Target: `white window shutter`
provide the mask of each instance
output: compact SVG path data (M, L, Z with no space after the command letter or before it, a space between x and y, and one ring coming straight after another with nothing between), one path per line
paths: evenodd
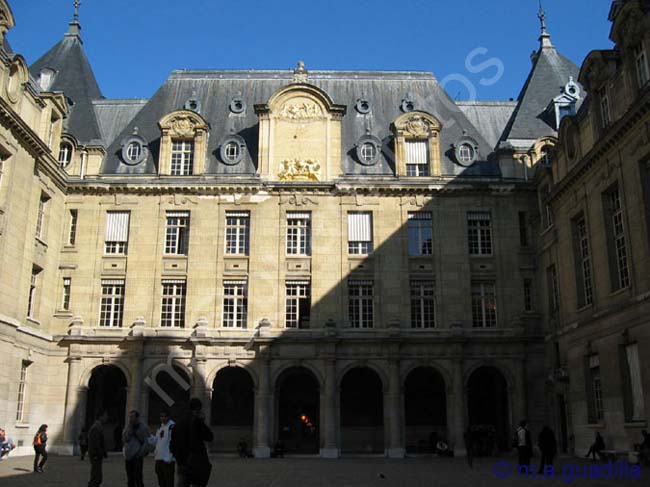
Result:
M370 242L372 239L372 222L371 213L348 213L348 240L351 242Z
M130 212L108 212L107 214L105 242L128 242L129 222Z

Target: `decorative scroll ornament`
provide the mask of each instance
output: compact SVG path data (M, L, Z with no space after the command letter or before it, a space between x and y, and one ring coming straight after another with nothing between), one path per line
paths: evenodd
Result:
M192 136L196 129L196 123L188 117L177 117L171 120L170 125L171 131L174 136L178 136L182 137L187 136Z
M300 159L296 158L294 159L287 159L280 162L280 170L278 174L279 181L320 181L321 165L316 159Z
M317 104L309 102L302 102L293 104L289 103L285 104L279 114L279 117L290 120L304 120L322 117L322 110Z
M406 121L405 125L405 129L408 134L415 138L427 138L433 135L434 129L433 125L427 120L422 117L416 116Z

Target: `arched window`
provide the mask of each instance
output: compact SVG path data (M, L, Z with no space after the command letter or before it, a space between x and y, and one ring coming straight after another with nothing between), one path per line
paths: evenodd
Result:
M59 153L58 157L58 161L61 168L66 168L70 163L72 159L73 147L71 143L63 141L60 145Z

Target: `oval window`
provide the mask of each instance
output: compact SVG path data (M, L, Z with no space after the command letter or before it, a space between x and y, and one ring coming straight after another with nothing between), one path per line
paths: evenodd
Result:
M134 162L138 161L142 154L142 145L138 142L134 141L128 144L126 157L130 162Z

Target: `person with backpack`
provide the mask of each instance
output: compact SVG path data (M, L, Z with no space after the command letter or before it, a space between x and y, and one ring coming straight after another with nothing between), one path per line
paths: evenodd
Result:
M148 428L139 420L140 416L139 411L133 410L129 412L129 420L122 434L123 452L125 460L125 466L127 477L127 483L128 487L143 487L143 459L149 451L150 445Z
M47 430L48 426L46 424L42 424L39 428L37 432L34 437L33 444L35 455L33 465L33 469L34 473L42 473L44 472L43 468L46 462L48 457L46 449L47 439Z

